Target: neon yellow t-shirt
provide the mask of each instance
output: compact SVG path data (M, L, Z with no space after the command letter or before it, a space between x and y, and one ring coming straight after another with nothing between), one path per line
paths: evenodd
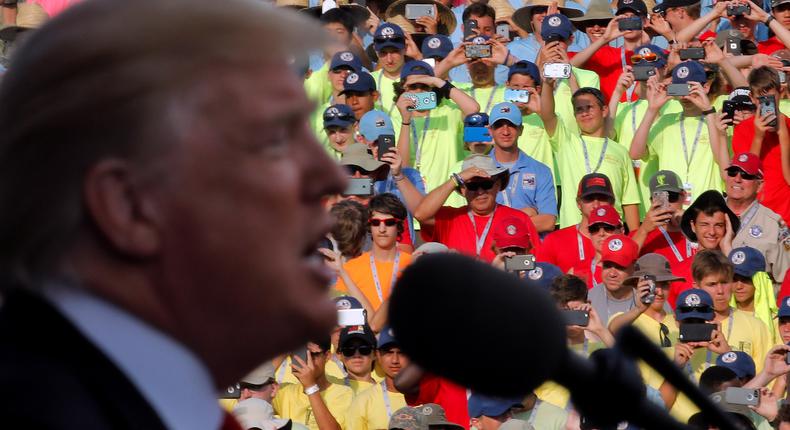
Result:
M547 381L535 390L535 393L539 399L562 409L565 409L570 399L570 395L567 389L553 381ZM591 353L597 350L606 348L606 345L601 342L590 342L585 339L585 343L570 345L569 349L585 357L589 357Z
M330 62L326 61L322 66L322 67L312 73L304 82L304 88L308 99L318 104L326 103L329 99L332 93L332 86L328 76Z
M383 69L371 73L371 75L376 83L379 94L379 98L376 104L376 109L379 109L386 113L391 119L396 132L398 134L402 118L394 100L395 93L393 84L399 81L398 80L387 77L384 73Z
M625 149L630 151L630 147L634 136L647 110L648 104L646 100L641 99L633 102L626 102L620 103L614 121L615 138ZM651 194L649 190L649 178L658 171L658 164L655 157L651 157L647 160L633 160L633 165L638 172L636 176L637 180L641 203L640 208L640 218L643 218L647 210L650 206L650 200ZM664 107L669 106L666 103Z
M578 133L578 126L576 122L572 100L573 92L567 80L559 80L554 92L555 108L555 113L565 125L567 129L574 133ZM584 69L573 67L572 72L576 78L579 88L590 87L600 89L600 79L597 73Z
M790 99L780 99L779 102L779 108L780 112L786 115L790 115Z
M435 109L431 110L429 116L420 117L416 116L412 117L410 131L410 148L412 165L417 168L424 179L426 193L446 182L457 163L464 158L463 141L463 113L455 103L445 99Z
M550 137L550 142L554 151L560 175L566 185L562 195L559 221L561 228L576 224L581 221L581 214L578 209L575 202L578 183L585 174L593 172L605 174L611 181L615 197L615 207L622 217L622 205L639 204L640 200L637 185L628 151L614 140L588 136L581 137L578 133L568 130L561 121L558 121L554 135ZM589 172L585 162L584 151L585 144L588 154ZM604 149L604 142L608 143Z
M563 409L544 401L540 401L529 411L514 414L513 418L525 421L531 424L535 429L546 430L564 430L566 425L567 417L567 412ZM531 415L535 414L534 419Z
M549 137L541 118L538 114L534 113L528 115L522 116L523 131L518 140L518 146L520 150L524 151L527 155L551 168L555 181L555 186L561 185L557 182L558 174L556 166L551 144L549 141Z
M480 107L480 112L482 112L490 115L491 109L495 105L504 101L504 95L505 85L497 85L487 88L474 88L474 84L468 83L455 86L476 100Z
M743 351L752 356L755 363L756 372L759 373L764 366L764 359L770 349L773 345L771 336L766 326L762 321L747 313L736 309L733 314L732 327L730 325L730 318L725 318L721 323L721 330L727 340L727 342L733 350Z
M723 191L723 182L719 172L719 168L714 159L705 118L701 117L684 118L683 113L674 113L660 116L651 128L648 139L647 152L643 160L647 160L651 157L656 157L659 170L669 170L678 174L684 183L690 184L691 202L704 191L711 190ZM688 156L688 163L684 154L682 128L685 132L686 152ZM699 136L695 150L693 145L699 129Z
M389 409L386 405L384 393L381 382L364 391L357 394L347 411L345 421L347 430L369 430L388 429L389 418L392 413L403 407L407 406L403 394L387 391L386 396L389 403Z
M308 396L304 394L302 384L287 384L281 386L273 400L272 405L276 413L283 419L291 419L295 422L302 423L312 430L318 430L318 426L311 408ZM351 388L336 384L330 384L326 390L321 391L320 395L330 412L339 424L341 428L345 428L345 413L351 405L354 394Z

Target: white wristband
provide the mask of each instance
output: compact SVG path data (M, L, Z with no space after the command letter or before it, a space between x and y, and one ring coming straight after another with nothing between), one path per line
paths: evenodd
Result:
M319 385L315 384L311 386L306 388L304 391L305 395L309 396L316 393L320 391Z

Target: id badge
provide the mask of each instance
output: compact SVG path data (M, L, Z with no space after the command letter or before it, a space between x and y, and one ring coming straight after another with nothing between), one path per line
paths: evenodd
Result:
M686 206L690 205L693 201L692 189L692 185L689 183L683 183L683 188L686 194L686 196L684 200L684 206Z

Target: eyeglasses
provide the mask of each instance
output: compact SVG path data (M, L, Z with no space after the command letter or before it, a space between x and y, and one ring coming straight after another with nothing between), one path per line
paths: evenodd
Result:
M474 192L480 190L487 191L493 188L495 181L489 180L482 181L466 182L464 185L467 190Z
M357 346L350 346L341 348L340 351L345 357L350 357L354 356L356 352L363 356L367 356L371 354L373 350L372 346L364 345Z
M394 226L401 222L402 220L395 218L389 218L383 219L375 218L371 218L368 222L369 225L374 227L378 227L383 222L385 226L390 227Z
M588 229L591 234L595 234L598 233L602 228L605 232L609 233L613 233L618 227L617 226L613 226L606 224L601 223L597 223L592 225L588 226Z
M637 63L641 61L651 62L655 62L658 58L657 54L655 53L649 52L651 53L633 55L631 58L631 62L633 63Z
M759 179L758 175L749 174L740 169L735 168L733 169L729 169L728 168L727 173L729 177L736 177L739 173L743 180L754 180Z
M669 329L665 324L661 323L660 324L660 330L659 334L660 342L660 346L665 348L667 347L671 347L672 345L671 341L668 336L669 336Z

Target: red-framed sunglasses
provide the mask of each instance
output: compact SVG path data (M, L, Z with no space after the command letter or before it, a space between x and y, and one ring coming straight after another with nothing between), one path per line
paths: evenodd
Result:
M394 217L392 218L387 218L383 219L377 218L372 218L367 221L370 226L377 227L383 222L385 226L390 227L394 226L403 221Z

